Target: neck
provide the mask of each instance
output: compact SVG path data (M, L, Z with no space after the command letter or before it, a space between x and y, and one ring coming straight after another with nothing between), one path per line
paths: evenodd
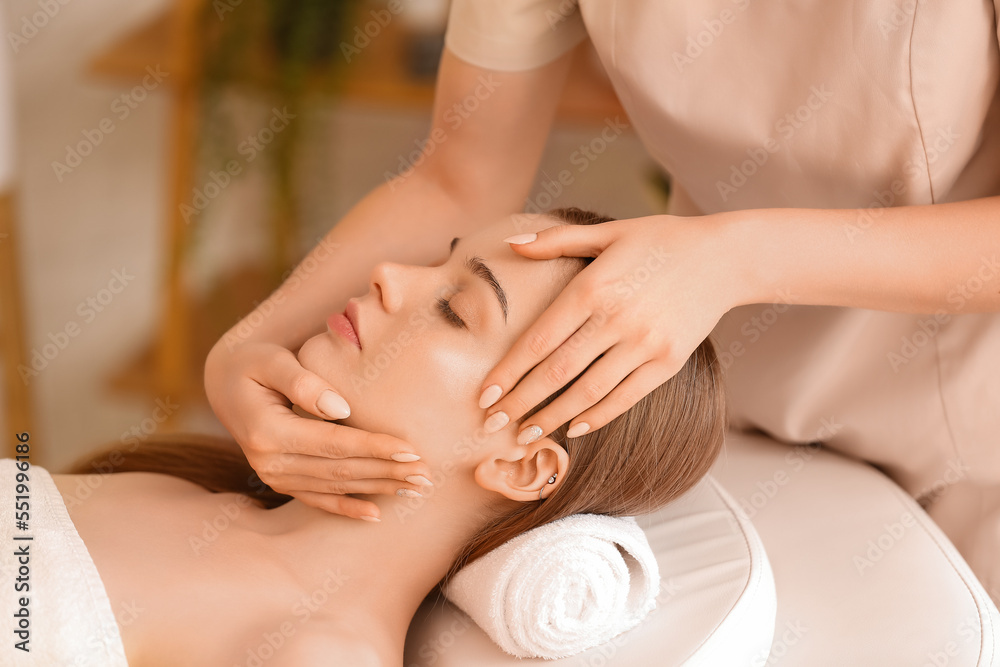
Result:
M363 612L357 605L369 608L391 637L398 638L400 651L410 621L424 598L445 575L462 549L482 526L489 510L487 493L472 480L453 475L440 481L421 498L410 499L393 496L364 496L381 507L381 523L373 523L332 514L293 500L282 506L265 512L260 531L272 537L282 553L286 554L289 568L301 576L307 591L313 582L327 582L334 578L336 588L345 595L339 597L329 590L329 611Z

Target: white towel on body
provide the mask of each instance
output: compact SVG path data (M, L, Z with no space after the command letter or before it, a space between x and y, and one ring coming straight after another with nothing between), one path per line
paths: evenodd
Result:
M62 497L47 470L35 465L28 466L26 486L18 489L17 462L12 459L0 459L0 589L0 613L4 620L3 644L0 648L0 665L14 667L128 667L118 626L101 578L87 549L71 520ZM27 495L27 509L15 509L16 495ZM27 511L27 530L18 529L18 523ZM23 636L11 631L11 624L16 632L24 626ZM18 643L28 651L17 649Z
M450 580L443 593L469 616L506 652L517 657L559 658L569 656L604 643L639 624L655 606L660 583L658 565L645 535L634 519L580 513L550 523L516 537L463 568Z

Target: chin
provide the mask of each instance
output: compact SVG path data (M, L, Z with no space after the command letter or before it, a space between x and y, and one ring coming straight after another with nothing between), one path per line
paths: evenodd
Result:
M351 404L349 394L353 393L349 380L354 375L354 371L346 366L345 355L333 345L327 334L320 334L309 339L303 344L296 355L299 364L305 369L317 375L326 381ZM344 382L342 378L347 378L349 382Z

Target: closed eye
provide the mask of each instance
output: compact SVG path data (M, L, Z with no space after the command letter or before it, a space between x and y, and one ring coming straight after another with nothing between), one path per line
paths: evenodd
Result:
M470 273L486 282L493 291L503 315L504 322L506 323L508 312L508 302L506 293L493 272L480 257L474 256L467 258L465 266ZM451 241L450 248L450 253L453 254L456 247L461 239L457 237Z
M436 304L443 317L455 326L467 329L468 328L466 324L452 309L450 305L450 301L442 297L438 297Z

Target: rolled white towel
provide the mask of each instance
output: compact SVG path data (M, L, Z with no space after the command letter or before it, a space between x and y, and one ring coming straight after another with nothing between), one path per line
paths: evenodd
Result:
M570 656L606 642L639 624L655 606L660 583L658 565L645 535L633 518L578 513L521 534L460 570L443 590L446 596L476 622L502 650L514 656L552 659Z

